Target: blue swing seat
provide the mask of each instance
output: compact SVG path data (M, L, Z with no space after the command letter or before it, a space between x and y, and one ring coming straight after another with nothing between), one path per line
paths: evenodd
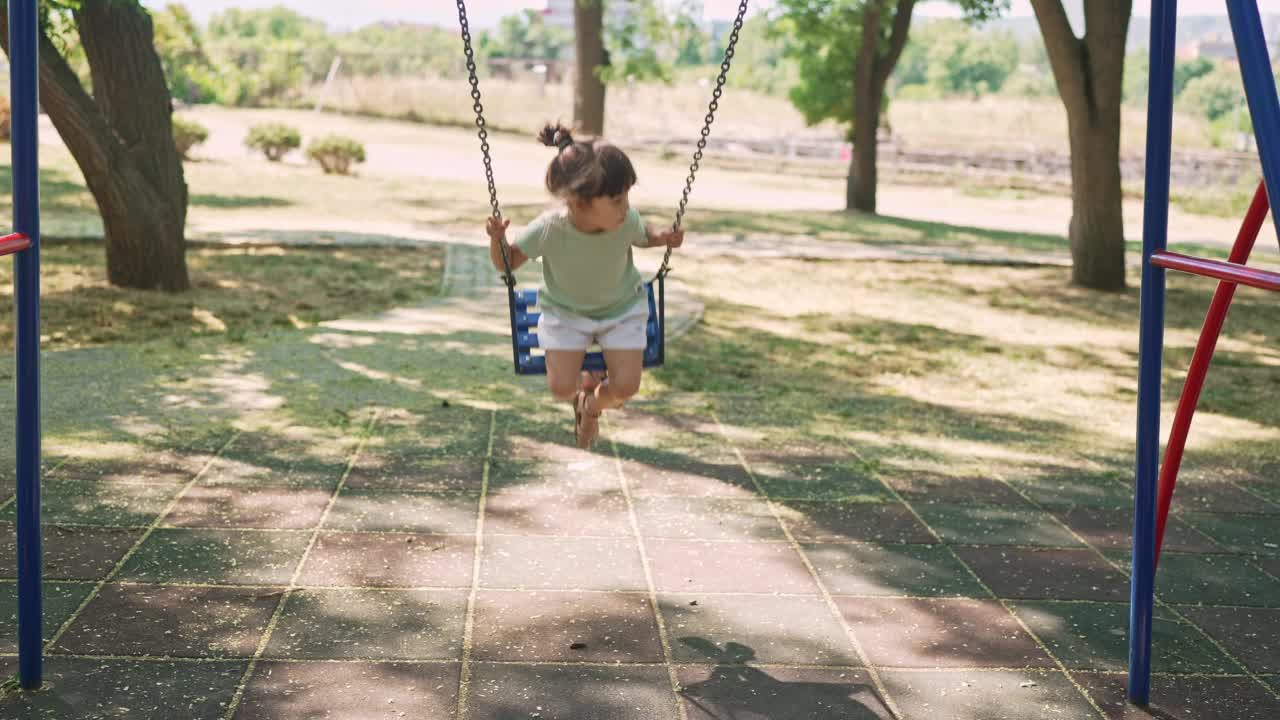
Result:
M536 330L541 313L534 310L538 303L538 291L534 289L516 289L508 287L510 309L515 370L519 375L542 375L546 373L546 358L542 353L534 354L534 350L540 348ZM660 277L645 284L649 311L646 327L646 346L643 357L643 366L647 368L662 366L664 359L664 279ZM602 352L590 352L584 357L583 370L602 371L606 369L605 360ZM655 281L658 285L656 293L654 286Z

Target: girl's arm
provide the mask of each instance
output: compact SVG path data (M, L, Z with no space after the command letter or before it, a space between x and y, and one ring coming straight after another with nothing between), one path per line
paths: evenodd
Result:
M505 235L511 220L490 217L487 222L486 229L490 237L490 257L494 268L500 272L504 272L501 245L506 242ZM507 244L507 256L512 273L528 261L527 256L516 246Z

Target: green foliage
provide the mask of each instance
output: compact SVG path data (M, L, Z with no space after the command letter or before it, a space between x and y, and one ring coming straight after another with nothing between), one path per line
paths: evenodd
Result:
M1197 58L1189 61L1175 64L1173 90L1175 97L1181 94L1191 81L1209 74L1215 69L1214 63L1206 58Z
M732 73L727 82L732 87L740 87L772 95L782 95L799 81L798 62L787 55L787 45L790 34L790 22L784 17L774 17L761 12L745 22L736 47Z
M306 85L322 80L326 75L336 51L335 41L323 24L282 6L268 9L252 10L231 9L212 17L207 32L209 53L227 73L221 100L229 104L256 105L289 103Z
M1187 112L1203 117L1212 122L1229 115L1245 105L1244 94L1239 73L1231 68L1220 66L1207 73L1188 81L1185 88L1176 101L1179 108Z
M252 127L245 141L247 147L261 151L269 161L278 162L289 152L301 146L301 135L297 129L283 124L262 124Z
M207 140L209 135L208 128L192 120L173 117L173 133L176 147L183 159L189 159L189 153L191 149Z
M189 103L211 102L218 100L223 93L223 73L219 71L205 51L200 30L187 9L180 4L169 4L152 14L156 49L161 61L171 94L174 99Z
M373 24L343 35L337 39L337 50L343 56L344 72L360 76L383 75L442 75L455 71L459 59L458 34L451 29L410 24Z
M968 94L976 96L999 91L1009 76L1018 66L1018 45L1008 34L979 36L969 28L958 23L950 23L942 38L930 48L929 81L945 94Z
M963 94L977 96L1000 91L1019 63L1020 47L1009 33L985 34L976 32L971 25L958 21L938 21L923 24L915 29L894 76L900 85L930 84L941 96Z
M799 63L801 82L789 93L792 101L810 124L831 118L843 123L851 122L854 113L853 100L854 95L853 78L862 39L862 23L868 3L878 0L831 0L827 2L814 2L810 0L778 0L778 6L791 23L794 40L788 47L788 55ZM956 0L957 4L972 22L993 18L1009 6L1007 0ZM885 4L881 20L882 31L877 55L883 59L887 54L889 32L893 25L893 4ZM973 82L980 82L989 77L982 72L966 72Z
M361 163L366 160L365 148L359 141L346 137L335 135L330 135L313 140L307 148L307 155L310 159L319 164L326 174L349 174L351 164Z
M538 10L528 9L520 13L507 16L501 19L495 35L486 38L486 46L492 56L525 59L559 59L574 42L571 33L562 28L549 26L545 23L542 15Z

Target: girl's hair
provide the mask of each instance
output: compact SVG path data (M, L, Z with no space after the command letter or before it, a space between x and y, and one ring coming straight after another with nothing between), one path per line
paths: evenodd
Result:
M558 123L546 125L537 138L546 146L557 148L558 153L547 169L545 183L549 192L560 197L572 196L589 201L599 197L612 197L629 190L637 181L637 175L629 158L622 150L612 144L597 138L586 141L575 141L569 129Z

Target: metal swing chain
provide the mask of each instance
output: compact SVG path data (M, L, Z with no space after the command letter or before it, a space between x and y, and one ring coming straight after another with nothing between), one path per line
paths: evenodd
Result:
M457 0L459 20L473 102L473 109L476 114L475 123L478 129L478 136L480 141L493 218L501 219L492 164L488 134L484 117L476 65L465 4L465 0ZM515 279L511 269L506 240L502 238L499 242L504 269L503 279L509 289L515 286Z
M748 0L741 0L738 11L726 48L720 70L697 145L672 227L676 231L680 230L693 183L705 150L710 132L735 51L736 44L743 26L745 15L748 8ZM668 245L659 271L655 276L655 280L665 277L670 270L669 262L673 249Z

